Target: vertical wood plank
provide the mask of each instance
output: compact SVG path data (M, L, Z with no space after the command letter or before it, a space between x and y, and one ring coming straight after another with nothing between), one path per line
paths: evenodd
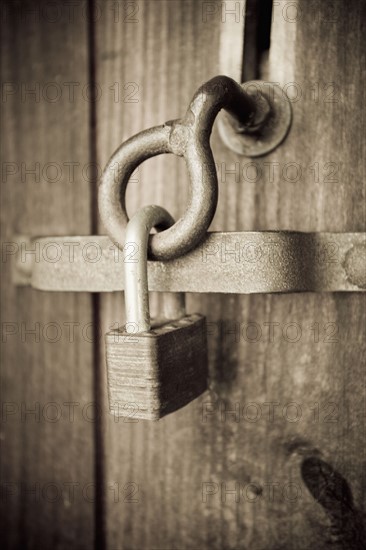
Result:
M3 536L4 548L92 548L94 540L95 481L94 476L93 368L92 317L91 298L88 294L45 293L14 286L11 279L12 251L15 236L91 234L90 183L88 179L90 102L86 100L88 82L87 19L87 3L75 2L72 10L61 1L52 3L11 1L2 6L2 169L2 238L3 242L2 273L2 409L1 464ZM51 261L57 258L58 250L50 248L47 252ZM25 241L21 238L19 249L25 250Z
M268 80L275 82L291 97L294 116L291 132L285 144L264 160L274 169L273 182L263 177L258 186L257 218L255 227L292 229L306 231L365 231L365 150L363 144L365 121L363 110L365 75L365 52L362 35L366 12L362 3L354 3L351 9L342 2L327 4L299 2L294 3L278 2L274 7ZM313 418L299 423L288 423L281 435L281 445L273 457L272 468L290 472L296 466L298 479L302 484L302 514L294 518L293 523L299 535L291 541L307 549L313 544L331 546L331 542L341 548L362 548L365 530L364 512L365 470L365 426L363 419L365 407L365 296L361 294L346 298L340 294L326 295L297 295L280 302L276 297L266 298L274 320L287 318L303 327L302 338L291 353L280 353L281 374L279 390L286 401L304 402L303 410L312 408ZM319 326L319 344L304 344L304 329L317 330ZM326 261L345 261L334 248L321 252ZM315 465L310 476L299 475L309 463ZM328 507L321 497L321 493L327 493ZM350 514L345 511L345 502L349 506ZM267 168L261 163L262 173Z
M200 84L224 69L219 60L221 16L220 4L188 1L164 1L150 2L136 2L136 23L126 18L115 24L111 15L98 23L97 48L99 59L97 65L97 80L109 84L118 82L122 94L115 104L110 97L98 104L98 158L102 166L116 147L125 139L140 130L180 116L184 113L193 94ZM200 435L199 408L198 403L156 424L135 423L133 418L116 422L111 418L104 423L106 472L106 517L108 547L129 548L174 547L180 543L189 546L199 545L196 533L201 532L201 542L206 539L206 531L197 512L200 508L200 486L196 484L201 475L198 455L194 460L194 467L199 469L191 480L192 465L191 458L192 448L196 447L201 457L203 452L198 444ZM150 159L139 169L127 192L127 205L130 213L142 205L154 203L166 207L176 218L182 214L187 198L188 180L183 160L171 156ZM122 295L102 296L102 318L105 329L117 322L122 323L124 316ZM136 86L138 102L132 103L123 90L132 83ZM236 43L242 44L242 20L239 16L237 25L239 32L230 36ZM112 495L116 486L119 491L118 502L113 502ZM239 66L238 58L233 58L232 72ZM105 377L105 360L101 357L101 370ZM153 310L159 307L159 299L154 297ZM183 448L181 443L188 438L188 445Z

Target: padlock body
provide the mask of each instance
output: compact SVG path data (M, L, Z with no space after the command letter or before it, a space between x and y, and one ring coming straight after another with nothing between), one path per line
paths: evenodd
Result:
M177 320L152 323L152 331L135 334L125 332L123 327L106 333L106 349L108 388L110 408L114 415L139 419L157 420L170 413L186 405L204 392L207 388L208 373L206 321L204 315L192 314Z

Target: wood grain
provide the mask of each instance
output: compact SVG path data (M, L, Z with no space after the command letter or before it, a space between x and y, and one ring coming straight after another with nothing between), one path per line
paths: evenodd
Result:
M1 477L3 493L1 501L3 548L92 548L94 539L94 423L87 418L92 418L93 376L92 311L90 294L51 294L14 286L11 280L11 255L2 262L2 368L1 375L3 411ZM2 97L2 160L12 173L2 173L2 243L13 243L15 235L37 236L44 235L91 234L90 183L82 174L89 161L89 119L90 103L83 98L82 90L88 82L87 20L82 13L85 3L75 6L73 21L62 1L47 7L38 2L10 2L2 6L2 79L7 95ZM74 98L68 94L75 82ZM73 176L68 163L75 163ZM51 259L56 250L49 250ZM36 170L33 175L26 170ZM15 334L6 334L11 329Z

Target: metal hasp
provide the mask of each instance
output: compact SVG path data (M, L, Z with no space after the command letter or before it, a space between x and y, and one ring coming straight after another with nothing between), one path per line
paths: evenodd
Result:
M158 260L169 260L177 258L196 247L203 238L214 216L218 199L218 188L217 175L209 140L215 118L221 109L225 109L233 122L229 126L239 140L244 140L241 152L249 156L258 156L276 147L284 138L289 128L291 120L291 110L288 100L284 97L282 101L270 99L273 94L263 93L256 82L255 94L251 88L248 93L237 83L227 76L217 76L201 86L195 94L184 117L141 132L123 143L110 159L103 173L99 190L99 209L101 218L111 239L122 249L124 244L124 234L128 219L125 201L126 188L130 177L135 169L144 161L159 154L170 153L184 157L190 178L190 192L188 205L184 214L173 226L161 233L156 234L151 238L148 258ZM225 141L230 145L232 140L225 137ZM223 132L226 137L227 128ZM223 122L225 129L227 123Z
M268 232L227 232L207 233L203 243L183 257L166 262L148 261L149 290L155 291L209 293L234 293L238 294L286 292L338 292L364 292L366 288L366 233L324 233ZM124 290L123 271L124 262L138 260L136 244L132 242L122 251L112 243L107 236L65 237L16 240L8 245L7 260L14 259L14 282L21 285L28 284L37 289L49 291L79 291L100 292Z

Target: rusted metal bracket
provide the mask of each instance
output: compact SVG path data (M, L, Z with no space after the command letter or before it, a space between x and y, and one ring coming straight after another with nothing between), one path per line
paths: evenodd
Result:
M267 154L276 148L286 137L290 128L292 119L291 104L281 88L270 83L257 80L258 81L251 81L241 84L241 87L256 104L256 122L250 127L241 124L239 120L231 116L225 112L221 112L218 117L218 127L220 135L226 146L238 154L246 156L251 158L260 157Z
M128 218L125 201L125 194L130 176L142 162L157 155L169 153L184 157L190 178L190 186L188 206L182 217L171 227L152 237L149 248L149 259L168 260L175 259L195 248L203 239L215 213L218 197L217 175L210 143L210 136L214 122L220 110L224 109L219 128L226 145L238 153L252 157L261 156L273 150L285 139L291 124L291 108L289 100L280 89L267 82L255 81L240 85L227 76L217 76L202 85L194 95L184 117L167 122L163 125L145 130L127 140L114 153L104 170L99 188L98 200L100 216L106 230L115 243L122 249L124 245L124 233Z
M279 231L280 232L224 232L208 233L200 246L177 259L166 261L148 261L149 289L153 291L211 293L232 293L241 294L260 293L366 291L366 233L306 233ZM66 237L19 238L3 245L3 261L12 259L14 263L13 278L15 285L30 285L34 288L47 291L104 292L123 290L123 262L138 262L138 252L136 243L127 243L123 251L113 244L108 236Z

